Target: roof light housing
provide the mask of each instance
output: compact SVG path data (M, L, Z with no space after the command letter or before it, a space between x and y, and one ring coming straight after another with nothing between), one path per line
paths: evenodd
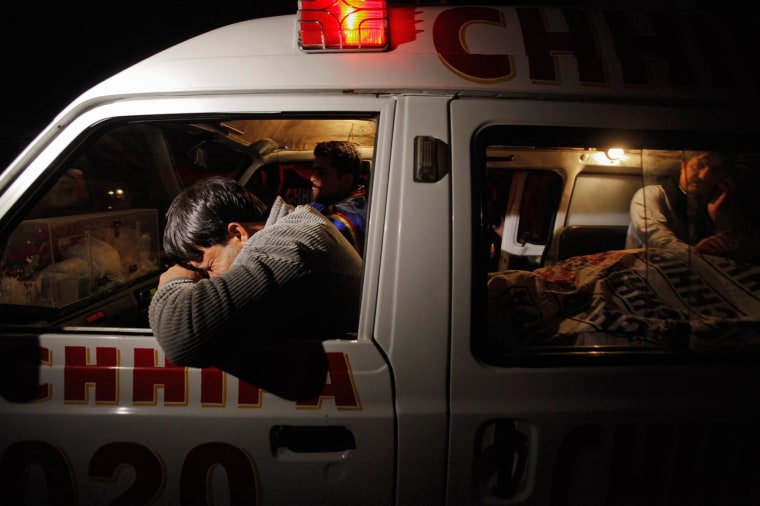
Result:
M385 51L390 47L389 38L388 7L385 0L299 0L298 19L297 23L299 48L305 52L340 52Z

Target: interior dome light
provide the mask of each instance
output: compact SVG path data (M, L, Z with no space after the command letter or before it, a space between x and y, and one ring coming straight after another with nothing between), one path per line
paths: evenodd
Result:
M624 157L625 153L624 149L622 148L609 148L606 153L607 158L611 160L618 160Z

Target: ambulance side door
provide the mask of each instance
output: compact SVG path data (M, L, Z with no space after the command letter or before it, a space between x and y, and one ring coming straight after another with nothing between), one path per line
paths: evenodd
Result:
M606 144L593 142L620 134L638 148L656 146L657 155L700 141L757 149L735 129L744 119L714 113L709 122L700 122L701 110L664 113L656 107L464 98L451 102L451 159L453 223L449 455L447 504L743 504L759 500L754 482L759 470L753 456L760 448L757 434L758 326L755 309L741 315L736 306L723 310L731 317L723 321L713 310L721 286L742 286L742 303L757 308L757 283L740 283L757 275L758 267L728 262L724 282L696 282L707 271L712 276L723 261L704 271L696 271L698 254L678 265L614 242L600 255L573 256L552 270L544 269L540 255L536 264L488 269L490 225L487 221L488 174L505 168L515 174L556 174L564 181L561 193L551 202L553 235L537 238L548 244L566 224L566 213L575 195L574 178L581 170L614 172L615 161L605 155ZM701 315L730 335L740 319L749 333L714 349L693 347ZM590 217L618 229L621 208L624 218L631 192L619 191L620 203L606 193L583 208L599 214ZM682 304L657 306L659 313L643 311L636 301L666 301L667 286L684 291L689 313L677 313ZM504 204L503 209L521 214L506 217L516 223L545 201L525 190L518 194L506 189L511 199L528 199L525 206ZM647 174L646 148L632 153L642 159L619 175L628 178L637 165ZM581 268L620 257L631 262L608 269ZM577 279L591 271L603 279L585 291ZM674 327L659 339L646 340L669 317ZM581 317L586 326L582 337L569 331ZM601 207L615 200L615 214ZM602 191L613 192L618 187L608 182ZM756 166L749 162L747 169L756 174ZM551 327L562 319L565 328Z
M255 357L251 367L264 368L274 381L265 386L212 367L202 369L179 367L169 362L148 327L146 311L165 261L160 252L163 215L174 194L216 163L228 177L237 177L249 165L212 148L211 136L256 119L255 111L264 111L262 124L277 126L277 120L304 119L310 131L318 131L323 121L360 119L375 124L378 140L368 144L377 178L387 177L394 103L387 99L335 96L282 98L238 95L230 97L143 98L94 106L72 120L24 167L11 167L17 180L2 194L2 257L3 265L0 334L2 372L0 390L0 495L34 504L158 503L331 504L391 503L394 492L394 412L390 368L371 340L352 332L323 336L321 341L295 339L270 356ZM49 210L34 218L34 202L46 200L61 179L67 181L53 199L77 207L76 188L83 173L91 184L84 204L65 213ZM108 255L124 260L127 252L142 245L148 250L134 250L135 265L117 261L95 277L89 274ZM367 269L363 303L371 309L377 269ZM184 142L171 149L183 132L200 130L198 143ZM294 293L294 319L299 305L309 300ZM373 249L377 234L368 234L367 249ZM300 379L300 388L276 388ZM120 181L115 174L130 175L130 181ZM119 244L124 238L135 239L122 248ZM84 246L100 245L101 254ZM94 213L88 207L98 198Z

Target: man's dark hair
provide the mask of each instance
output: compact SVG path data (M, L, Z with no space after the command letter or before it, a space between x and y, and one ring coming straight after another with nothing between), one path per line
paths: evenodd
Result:
M203 254L198 247L207 247L227 243L227 225L231 222L247 223L266 220L268 210L266 205L242 185L236 181L222 177L210 177L196 182L184 190L175 197L166 214L167 220L163 238L165 254L172 260L187 266L186 262L202 260Z
M358 184L361 165L361 159L358 151L356 147L353 143L345 141L327 141L317 143L314 152L314 156L325 156L330 158L332 162L332 166L341 174L348 173L353 176L354 184Z

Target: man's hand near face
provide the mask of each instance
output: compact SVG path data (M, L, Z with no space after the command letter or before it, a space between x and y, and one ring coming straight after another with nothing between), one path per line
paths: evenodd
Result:
M160 287L172 280L182 278L189 278L196 282L204 278L202 272L193 269L189 269L179 265L173 265L160 275L158 287Z
M715 183L713 195L709 202L707 204L707 211L710 218L714 223L718 224L720 213L729 206L735 190L735 186L732 180L729 177Z

